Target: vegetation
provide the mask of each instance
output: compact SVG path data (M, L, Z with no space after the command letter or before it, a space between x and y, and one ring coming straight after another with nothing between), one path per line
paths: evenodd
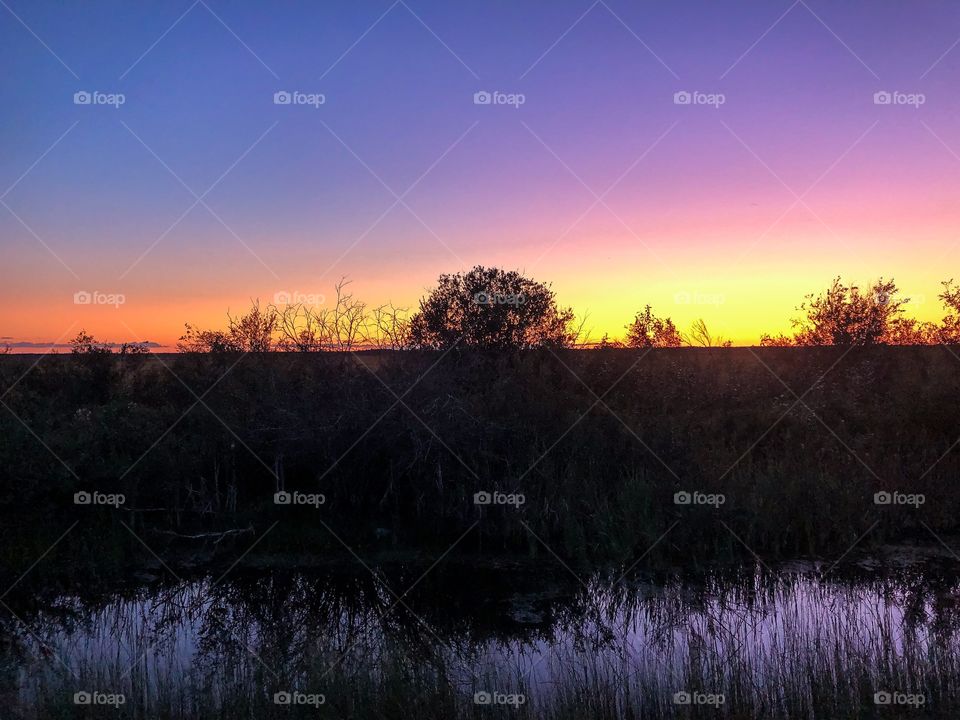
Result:
M464 348L506 351L580 346L584 322L576 326L573 310L559 307L549 286L512 271L477 266L469 272L440 276L437 287L421 300L419 310L411 316L405 309L387 306L371 309L345 291L345 280L336 286L336 301L332 308L311 308L301 305L270 306L263 311L255 300L248 314L237 318L228 315L228 330L199 330L189 325L177 348L184 352L239 352L348 350L370 348L447 350L457 344ZM844 284L839 277L822 293L808 295L798 308L801 316L792 320L793 335L762 335L761 347L883 345L927 345L960 343L960 288L946 280L939 296L948 313L939 325L904 317L910 299L902 297L894 281L881 279L865 288ZM688 332L681 333L670 317L659 317L648 304L625 328L627 334L622 342L603 337L596 347L611 348L731 347L730 341L713 333L702 318L693 322Z
M632 323L626 327L627 331L625 346L633 348L656 347L680 347L683 341L679 332L670 318L661 319L653 315L651 306L647 305L644 311L637 314Z
M878 521L865 543L906 536L958 530L960 454L951 451L960 421L958 360L942 348L734 349L716 353L687 349L581 351L552 349L525 353L431 352L282 353L147 355L5 356L0 363L6 409L0 416L0 504L20 515L40 507L45 520L76 516L73 493L93 490L126 495L126 511L89 511L124 535L120 522L132 508L164 509L137 518L183 534L269 526L274 520L297 518L296 528L323 536L318 548L341 549L316 521L321 520L348 541L365 545L383 528L399 547L445 548L483 518L457 550L536 556L545 552L529 531L572 561L623 558L642 552L675 520L697 518L677 525L664 549L694 548L704 556L745 552L723 524L763 555L839 554ZM276 506L273 493L285 490L326 495L320 509ZM925 494L927 502L919 507L877 507L872 498L879 491ZM525 505L483 508L474 504L475 492L524 494ZM675 492L724 493L722 507L676 505Z
M960 338L960 290L953 286L952 280L942 283L944 288L939 297L949 312L940 326L932 323L923 323L903 316L909 299L901 297L894 281L877 280L864 291L854 285L845 285L838 276L826 291L818 295L810 294L799 308L803 316L792 321L795 331L792 337L763 335L760 345L771 346L927 345L938 344L956 344Z
M647 305L627 327L627 347L604 340L596 351L581 351L571 310L559 308L549 287L508 271L478 268L442 278L413 315L391 306L370 309L341 282L331 307L254 304L220 330L186 329L178 354L150 354L145 344L110 345L80 331L68 356L0 357L0 577L20 624L0 620L0 689L17 688L17 718L76 717L71 694L84 687L121 689L131 701L116 717L401 717L415 707L423 717L617 718L622 717L873 717L877 690L919 691L942 718L957 715L956 586L926 593L915 579L877 588L875 604L862 605L862 587L841 600L847 614L813 612L838 600L818 580L793 593L757 574L691 599L688 585L626 594L619 568L697 567L730 558L765 564L810 555L828 575L841 560L898 544L952 545L960 533L958 360L947 344L960 340L960 288L944 282L945 317L939 325L910 321L893 281L878 281L864 291L836 280L823 294L808 296L791 337L765 338L766 348L730 348L700 320L685 334ZM419 621L403 623L375 575L366 607L321 584L262 577L167 585L108 606L87 601L64 578L94 587L137 572L203 567L241 574L281 556L291 563L397 557L418 567L402 586L419 583L434 561L480 567L561 565L564 573L617 567L614 585L595 582L543 624L524 609L514 626L535 622L510 660L477 661L510 649L518 637L483 627L485 609L445 621L405 594ZM567 654L548 657L536 681L516 676L510 662L560 638ZM270 695L286 688L320 689L330 701L316 709L277 706ZM475 705L472 693L492 689L530 693L530 701L516 708ZM672 694L684 689L724 692L722 708L675 706ZM49 658L77 650L102 656L72 655L78 686ZM877 606L901 601L903 621L895 630ZM164 666L182 647L198 648L196 664ZM76 504L84 492L124 498L118 505ZM110 636L70 645L86 622ZM454 609L468 603L434 585L428 591ZM651 622L640 646L654 655L633 653L638 619ZM138 665L156 641L169 649ZM425 637L420 616L442 634ZM54 542L77 521L70 541ZM812 609L798 617L798 598Z
M123 718L398 718L409 716L439 720L514 718L546 720L619 720L623 718L833 718L839 720L894 717L955 718L960 712L960 657L955 622L956 582L935 581L914 571L826 583L812 574L716 573L663 580L644 576L642 592L597 576L569 589L551 579L539 578L540 598L528 591L520 597L535 607L523 623L490 624L490 615L510 611L502 602L530 583L522 574L476 577L436 570L399 606L372 576L347 578L278 572L231 576L222 583L165 581L145 590L102 598L83 591L39 612L26 602L15 606L28 625L15 625L0 651L0 679L5 687L24 687L19 696L12 693L6 708L25 720L81 716L72 701L74 692L93 689L125 695L119 708L101 707L96 715ZM301 704L277 705L276 692L301 692ZM678 705L676 693L699 693L700 704ZM497 692L498 704L476 704L476 693ZM899 693L895 705L875 704L877 693ZM417 578L386 578L398 590ZM16 671L29 662L30 673Z
M572 310L558 307L554 294L547 285L524 277L517 272L477 266L468 272L441 275L436 288L420 302L420 308L410 321L410 338L412 345L419 348L446 349L457 345L494 350L563 347L573 343L577 334L572 328L574 316Z
M597 343L588 343L584 336L585 317L577 324L572 309L559 306L550 286L512 271L478 266L465 273L440 275L437 286L421 299L416 313L390 304L372 308L349 292L349 283L343 278L335 287L335 302L329 306L313 306L302 303L266 305L254 300L246 314L235 316L228 312L226 329L202 329L187 323L176 348L182 353L242 353L350 351L364 349L419 350L448 350L455 346L480 350L507 351L570 347L627 348L730 347L732 342L711 332L703 319L694 320L686 334L679 331L671 317L659 317L648 304L625 327L624 341L612 340L606 335ZM904 315L910 299L902 297L894 281L881 279L865 288L844 284L839 277L821 294L809 294L797 309L802 315L792 320L793 334L761 335L760 346L781 347L960 344L960 288L945 280L939 297L947 311L941 323L921 322ZM82 331L71 343L75 354L109 354L114 346ZM116 350L123 355L148 351L145 343L124 343Z
M0 362L6 412L0 416L0 504L69 509L73 493L91 489L124 494L132 507L161 508L153 518L161 529L186 524L216 530L260 527L281 510L272 503L273 493L292 489L325 494L337 530L362 542L378 527L399 543L440 545L466 531L482 511L471 501L476 492L522 493L527 503L517 511L494 508L476 534L478 546L514 553L533 553L528 528L569 556L581 559L623 557L640 551L681 513L702 513L704 521L679 529L708 553L737 551L724 522L757 552L829 554L848 545L878 517L888 519L873 536L904 536L924 524L944 532L954 531L960 498L948 488L960 465L951 449L959 419L954 355L934 347L885 351L881 345L955 343L960 325L960 289L946 281L941 297L949 313L937 327L909 323L894 281L880 280L864 290L835 281L824 294L808 296L792 337L766 338L766 344L804 346L802 355L771 348L705 354L678 346L728 346L699 320L686 335L647 306L628 327L626 349L604 340L598 352L578 352L572 311L559 307L549 287L514 272L478 267L467 273L443 276L413 315L393 307L369 308L341 281L331 307L254 305L220 331L187 327L178 356L150 355L141 343L113 348L82 331L72 342L73 354L30 360L7 354ZM925 494L932 501L914 512L886 515L870 499L884 489ZM698 490L727 496L722 511L675 506L673 493ZM825 505L809 489L817 488L830 499ZM358 352L373 347L406 352Z

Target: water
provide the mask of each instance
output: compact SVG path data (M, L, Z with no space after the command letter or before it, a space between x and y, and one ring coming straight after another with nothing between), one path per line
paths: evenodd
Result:
M5 706L25 718L62 717L86 708L74 704L74 692L100 693L101 705L113 697L112 717L284 716L301 710L313 717L374 717L407 707L430 708L439 717L686 717L825 717L958 716L960 580L927 567L861 571L821 577L813 566L795 565L772 572L759 568L680 575L618 577L616 573L598 574L585 581L526 571L442 572L415 583L423 570L402 569L381 575L270 570L248 571L217 583L212 575L167 582L158 579L98 593L64 592L14 618L6 614L0 660ZM293 708L273 702L289 692Z

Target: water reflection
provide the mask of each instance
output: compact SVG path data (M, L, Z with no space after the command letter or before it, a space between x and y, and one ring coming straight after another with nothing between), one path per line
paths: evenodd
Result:
M823 579L809 567L773 573L763 571L715 572L695 577L634 577L623 580L600 573L582 587L552 578L499 572L441 573L404 594L420 572L403 570L383 576L275 571L248 572L217 583L210 577L140 584L91 597L73 590L4 614L0 663L4 700L23 717L47 717L72 704L73 692L98 690L124 694L120 716L204 717L256 712L260 718L291 709L273 704L275 692L322 693L324 706L311 708L314 717L375 714L389 704L434 702L438 717L475 716L475 698L523 698L523 705L509 708L514 717L651 717L705 713L710 717L871 717L885 708L874 703L875 692L901 693L928 715L957 716L960 647L957 636L960 585L955 578L923 569Z

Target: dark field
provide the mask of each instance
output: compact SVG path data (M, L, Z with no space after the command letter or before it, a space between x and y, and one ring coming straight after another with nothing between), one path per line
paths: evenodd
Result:
M185 535L249 529L253 538L277 521L276 534L292 533L290 551L345 550L333 535L361 548L443 550L469 530L455 552L527 557L558 555L570 562L630 560L676 523L656 555L686 563L729 555L836 557L869 530L860 547L889 540L935 541L930 532L949 534L957 529L960 419L960 361L948 347L882 348L549 351L512 354L436 353L102 356L2 357L5 411L0 416L0 499L6 512L37 528L76 519L124 537L120 523ZM124 495L120 508L74 505L75 492ZM489 506L474 504L477 492L500 493ZM274 504L277 491L295 493L289 506ZM891 504L876 504L874 494L891 492ZM676 504L678 492L691 493L691 504Z

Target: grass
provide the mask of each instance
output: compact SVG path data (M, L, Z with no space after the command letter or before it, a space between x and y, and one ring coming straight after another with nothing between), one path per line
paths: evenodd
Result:
M45 357L4 397L11 410L0 416L0 514L29 517L33 508L43 508L41 526L59 529L79 518L114 539L128 536L121 519L140 533L155 529L191 534L252 526L260 534L277 521L276 535L303 552L345 550L334 535L357 549L407 548L437 554L465 534L456 553L544 558L557 554L573 565L638 558L671 527L656 556L690 565L752 551L766 558L812 555L835 558L866 533L865 544L957 531L959 455L954 445L960 425L960 361L945 347L852 348L609 350L519 353L405 353ZM122 511L73 506L78 489L124 494L127 502ZM323 494L327 502L318 509L274 505L272 496L281 489ZM481 490L524 495L523 506L476 506L473 495ZM925 495L920 507L875 505L879 490ZM36 359L0 357L4 386L10 386ZM720 507L674 504L680 490L725 496ZM129 536L122 544L132 551L138 544ZM161 549L175 541L156 536Z
M812 573L758 572L708 574L705 578L625 585L597 577L576 597L552 607L548 623L499 635L477 634L452 612L436 631L424 630L419 612L383 616L376 591L357 604L321 582L263 577L259 595L244 586L211 588L209 582L175 585L80 608L75 626L53 613L38 618L34 627L48 645L78 676L73 680L55 658L40 659L36 640L21 632L18 648L31 669L13 706L19 719L86 717L72 702L74 691L93 688L126 694L126 703L110 717L148 717L161 719L246 717L385 718L528 718L532 719L700 717L723 718L792 718L956 717L960 709L960 653L954 609L946 604L958 591L957 581L939 585L914 571L859 578L856 582L824 582ZM272 702L278 689L325 696L320 706L289 708ZM475 704L475 692L525 695L517 707ZM886 691L924 698L921 705L876 705L873 694ZM677 692L724 695L720 705L677 705Z

